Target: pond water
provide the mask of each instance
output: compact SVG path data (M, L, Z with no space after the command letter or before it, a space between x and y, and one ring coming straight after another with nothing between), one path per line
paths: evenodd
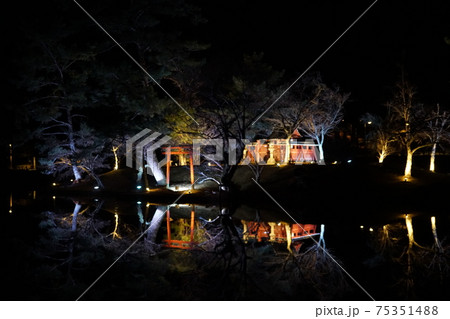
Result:
M2 283L4 300L295 300L448 300L450 296L447 289L450 276L448 235L450 228L448 215L434 216L436 228L433 234L431 215L419 214L407 216L402 211L387 223L369 224L363 220L341 221L337 218L324 221L302 218L275 208L257 208L243 205L231 208L216 205L206 206L190 204L153 203L138 197L124 199L64 197L36 189L25 192L8 192L3 194L1 217L2 231Z

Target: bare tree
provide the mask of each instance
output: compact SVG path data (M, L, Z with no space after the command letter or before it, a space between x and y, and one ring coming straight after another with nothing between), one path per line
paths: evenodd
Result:
M445 110L442 112L438 103L436 109L431 111L431 114L427 122L428 130L427 134L432 144L432 148L430 156L430 163L429 170L434 173L435 170L435 161L437 146L440 142L450 142L450 113Z
M395 143L396 141L396 137L395 132L392 131L392 116L388 116L383 119L377 116L371 115L367 112L363 119L364 121L364 125L368 124L372 126L374 130L372 130L367 134L369 142L369 146L376 152L379 164L383 163L386 157L396 152L397 150Z
M343 105L348 98L350 94L343 94L339 93L339 89L331 89L322 83L318 83L316 87L315 97L311 102L311 103L305 110L306 115L298 128L307 136L315 140L318 146L319 152L319 164L325 164L325 159L323 145L326 135L328 134L339 124L343 117Z
M392 100L386 104L394 117L394 122L397 140L402 144L406 151L407 156L404 173L405 178L411 177L413 154L420 149L430 146L432 145L425 143L427 136L424 112L422 105L416 102L415 97L416 93L413 87L406 81L402 79L396 86L397 90Z
M315 88L321 83L321 79L319 75L316 74L303 79L296 90L289 91L279 103L271 112L271 116L266 119L266 121L272 124L276 133L280 133L286 140L286 149L284 162L288 163L290 159L290 140L293 134L300 126L307 116L306 110L314 103L321 91Z
M379 128L376 132L375 138L376 144L375 143L376 150L378 155L377 156L379 164L383 163L385 158L390 155L394 153L397 149L393 146L393 142L395 142L395 140L394 136L387 131L382 129L383 128Z

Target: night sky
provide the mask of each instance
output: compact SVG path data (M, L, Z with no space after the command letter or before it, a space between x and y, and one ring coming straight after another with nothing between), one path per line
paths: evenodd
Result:
M380 0L331 48L311 70L320 72L325 82L338 85L345 92L351 92L351 98L346 107L346 115L356 118L367 111L378 112L392 93L394 83L399 80L403 68L408 79L417 87L418 97L423 103L448 105L450 100L450 45L445 43L445 38L450 36L450 3L444 0L385 1ZM329 0L307 1L215 1L193 0L202 9L202 13L207 22L196 29L191 35L212 45L207 53L208 63L225 67L246 53L264 52L266 61L278 69L286 70L286 87L303 72L363 12L372 4L372 0L356 1L333 1ZM20 23L32 19L37 23L44 22L49 15L58 15L57 10L44 1L31 5L21 2L7 12L5 33L6 69L7 78L15 75L14 60L21 53L21 41L24 41ZM83 19L90 23L89 19L73 2L74 18ZM14 101L14 86L7 86L8 98ZM137 67L135 72L141 72ZM123 55L124 60L129 58Z
M311 71L320 71L326 82L335 83L345 91L352 93L351 103L353 108L375 111L391 96L393 84L400 79L402 67L407 77L417 88L419 96L424 103L435 103L448 104L450 100L450 45L445 44L445 37L450 37L450 3L446 1L378 1L320 60ZM213 31L210 35L215 53L227 54L231 50L235 55L242 51L251 52L264 52L267 59L276 67L284 70L293 80L297 77L371 5L374 1L274 1L261 3L254 1L220 1L214 1L214 6L206 9L206 14Z

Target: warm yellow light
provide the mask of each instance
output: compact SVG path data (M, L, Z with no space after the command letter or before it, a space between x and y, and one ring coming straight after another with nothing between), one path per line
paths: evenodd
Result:
M118 170L119 166L119 160L117 152L120 146L120 145L118 146L114 146L112 147L112 151L114 155L115 164L113 169L116 170Z
M146 187L146 191L149 192L150 190L150 188L148 187Z
M360 229L364 229L364 226L362 225L361 224Z
M371 125L372 123L372 121L368 121L367 124Z
M369 228L369 231L372 232L373 232L373 228Z
M52 196L52 199L56 199L56 196Z
M52 183L52 186L56 186L57 185L54 181L54 183Z
M412 222L412 218L407 214L405 214L405 220L407 228L409 241L409 248L411 248L414 243L413 227Z
M119 217L117 213L115 213L115 228L113 232L111 234L113 235L113 239L117 237L118 238L120 239L122 237L117 233L118 225Z

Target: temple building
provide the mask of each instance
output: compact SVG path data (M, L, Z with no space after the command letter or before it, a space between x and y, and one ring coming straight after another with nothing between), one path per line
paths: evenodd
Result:
M302 164L317 163L319 156L317 146L312 139L303 139L298 130L295 130L290 139L276 139L258 140L255 142L247 144L244 150L243 159L240 164L243 165L251 163L256 163L260 165L266 165L287 164L291 163L296 164Z

